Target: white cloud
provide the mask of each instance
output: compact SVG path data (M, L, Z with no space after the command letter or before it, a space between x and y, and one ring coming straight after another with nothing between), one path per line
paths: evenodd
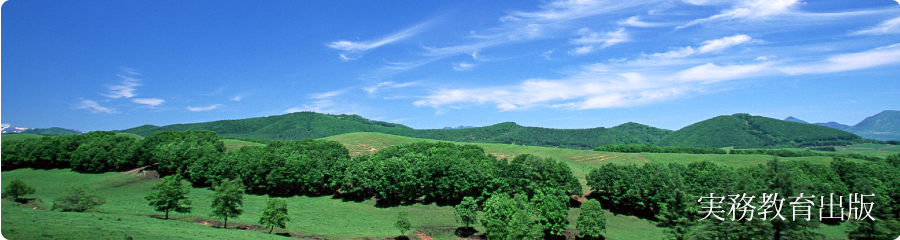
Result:
M705 23L719 21L724 21L744 19L756 20L763 19L767 17L791 13L794 7L801 3L797 0L748 0L746 1L735 1L731 9L722 12L722 13L705 18L694 20L683 25L676 27L678 29ZM688 1L691 3L700 3L697 5L706 5L710 1Z
M642 27L646 28L653 27L657 27L668 26L672 24L666 23L653 23L642 21L639 16L633 16L623 20L621 20L616 23L619 25L633 27Z
M616 31L612 31L604 33L600 33L594 32L587 28L583 28L578 31L581 37L570 41L573 44L583 46L578 47L571 52L572 54L579 55L591 53L598 49L604 48L624 42L630 41L630 37L624 28L620 28Z
M882 47L867 51L855 53L841 54L833 56L822 62L817 63L801 64L782 68L781 70L791 75L828 73L855 70L893 64L900 64L900 43L888 46Z
M194 112L209 111L217 108L221 106L220 104L212 104L212 105L200 107L187 107L187 110Z
M464 62L460 62L462 63L457 63L453 65L453 69L457 71L467 71L472 69L475 65L470 63Z
M675 79L683 81L697 81L712 82L742 78L746 78L763 74L768 70L771 64L767 63L748 65L739 65L719 66L712 63L708 63L703 65L698 66L683 70L678 72L674 75Z
M342 40L328 43L326 46L338 50L344 51L350 53L356 53L365 51L385 45L408 38L417 34L429 26L431 22L424 22L376 40L366 41L355 41ZM349 57L345 54L338 54L344 60L353 60L357 58Z
M132 102L145 105L153 106L157 106L163 103L164 101L163 99L149 98L136 98L132 100Z
M701 54L720 51L725 49L745 43L749 42L753 39L749 36L741 34L717 39L704 41L702 46L698 47L696 50L690 46L684 47L664 53L658 53L652 54L649 56L660 58L682 58L697 54Z
M99 113L111 113L109 114L115 113L115 110L113 109L101 106L96 102L92 100L81 100L81 102L75 106L75 109L86 109L92 111L90 112Z
M362 89L370 94L372 94L378 91L386 89L403 88L416 85L419 83L417 82L413 82L397 83L390 81L386 82L382 82L373 86L363 87L365 88Z
M134 78L129 77L120 75L118 75L123 81L118 85L107 86L108 92L104 96L111 98L130 98L136 95L134 92L136 87L141 85L139 80Z
M312 93L311 98L316 99L325 99L330 98L341 95L342 94L346 91L342 90L336 90L338 91L334 91L322 93L313 94Z
M900 17L899 17L883 22L877 26L867 29L858 31L852 34L854 35L875 35L896 34L900 34Z
M737 35L723 38L719 39L705 41L703 46L699 47L698 49L700 53L706 53L711 52L718 51L734 46L749 42L752 38L746 35L740 34L742 35Z

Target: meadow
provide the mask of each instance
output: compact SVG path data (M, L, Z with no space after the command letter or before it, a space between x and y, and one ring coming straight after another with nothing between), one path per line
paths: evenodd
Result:
M291 220L285 229L275 229L274 234L268 234L268 229L258 226L259 215L269 196L263 195L244 195L244 215L229 221L229 229L221 229L221 219L211 218L209 188L193 188L189 196L193 201L191 213L169 213L174 220L158 219L162 213L152 211L144 197L159 180L145 178L133 173L112 172L99 174L76 173L68 169L36 170L30 168L2 172L1 186L5 186L14 179L19 179L36 188L36 193L25 197L34 199L34 203L23 205L4 198L2 202L2 235L10 239L169 239L284 239L279 234L301 238L354 239L379 239L395 237L400 233L392 226L399 211L409 211L413 230L406 234L415 238L417 233L437 239L456 239L452 232L462 225L455 221L452 206L445 206L434 203L417 203L392 207L380 207L373 198L357 201L328 196L294 196L287 198ZM496 144L474 143L500 159L528 153L543 157L550 157L567 163L581 182L586 193L590 191L585 185L584 177L592 169L609 163L642 165L650 162L665 163L676 162L685 164L704 160L735 167L767 163L773 156L761 155L705 155L649 153L614 153L555 148ZM661 239L665 237L663 230L652 221L627 215L619 215L607 212L607 229L604 235L607 239ZM94 211L81 213L50 211L54 198L62 194L65 189L77 185L96 186L98 193L107 196L107 203ZM343 143L354 156L374 152L389 146L420 141L434 141L375 133L352 133L325 138ZM868 144L848 146L838 153L851 152L879 156L885 153L895 153L896 149L887 145ZM825 235L827 239L842 239L847 237L844 226L821 225L816 231ZM262 144L230 139L225 139L226 149L232 150L245 146L261 146ZM799 158L782 158L786 160L803 160L826 165L832 161L830 157L803 157ZM569 228L573 229L580 209L572 207L569 211ZM482 233L485 229L476 223L474 228ZM7 135L3 135L3 141L11 140ZM251 231L236 229L236 227L253 229Z

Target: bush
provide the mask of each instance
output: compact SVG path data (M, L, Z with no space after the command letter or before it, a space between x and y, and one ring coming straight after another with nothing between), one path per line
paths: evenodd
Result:
M85 186L76 186L66 190L63 196L59 197L54 200L53 210L59 209L64 212L66 211L83 212L92 209L105 203L105 196L96 194L92 188Z
M32 187L26 185L26 184L17 178L10 183L6 189L4 189L3 194L10 195L17 200L21 196L35 193L35 189Z

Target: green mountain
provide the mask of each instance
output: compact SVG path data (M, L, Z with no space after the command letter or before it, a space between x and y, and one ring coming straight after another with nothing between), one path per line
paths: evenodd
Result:
M81 134L81 132L75 130L59 128L60 127L53 127L49 128L37 128L24 130L20 133L27 133L45 135L62 135Z
M376 132L402 136L450 141L467 142L497 143L582 149L592 149L600 145L623 144L653 143L672 131L634 123L628 123L611 128L567 129L556 129L522 126L512 122L502 123L488 126L459 129L430 129L418 130L403 125L365 119L357 115L333 115L307 112L289 114L265 117L186 124L178 124L159 127L160 126L146 125L120 131L145 136L160 131L208 130L217 132L220 136L274 140L297 140L307 138L320 138L355 132Z
M793 122L758 116L752 116L748 114L735 114L728 116L720 116L693 124L667 135L656 143L660 146L710 147L726 147L747 148L770 147L800 147L826 145L845 145L862 139L861 137L851 133L823 126Z
M628 122L611 128L610 129L626 133L638 139L643 143L648 144L653 144L655 143L667 135L673 132L672 130L661 129L637 123L632 122Z
M855 125L849 128L847 131L857 134L865 138L883 141L894 140L900 140L900 111L894 110L887 110L875 115L867 118Z

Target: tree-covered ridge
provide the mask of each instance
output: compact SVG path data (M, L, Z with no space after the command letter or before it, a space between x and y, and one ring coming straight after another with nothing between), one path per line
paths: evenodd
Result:
M670 131L633 123L628 123L611 128L567 129L557 129L522 126L512 122L503 123L482 127L459 129L430 129L418 130L403 125L365 119L356 115L332 115L309 112L301 112L275 116L234 120L227 120L201 123L169 125L161 127L147 125L120 131L146 136L155 132L169 131L205 130L215 132L224 137L249 138L268 140L298 140L308 138L322 138L341 134L359 132L376 132L402 136L448 141L465 142L496 143L581 149L591 149L599 145L652 143L666 135Z
M671 133L661 139L656 145L661 146L702 147L729 147L742 148L765 147L800 147L838 145L847 145L863 139L855 134L822 126L799 123L746 114L735 114L728 116L719 116L711 119L696 123Z
M53 127L49 128L37 128L24 130L20 133L27 133L45 135L62 135L81 134L81 132L75 130L59 128L60 127Z
M859 123L846 130L855 133L866 138L874 139L882 141L896 140L900 140L900 111L894 110L887 110L865 119Z

